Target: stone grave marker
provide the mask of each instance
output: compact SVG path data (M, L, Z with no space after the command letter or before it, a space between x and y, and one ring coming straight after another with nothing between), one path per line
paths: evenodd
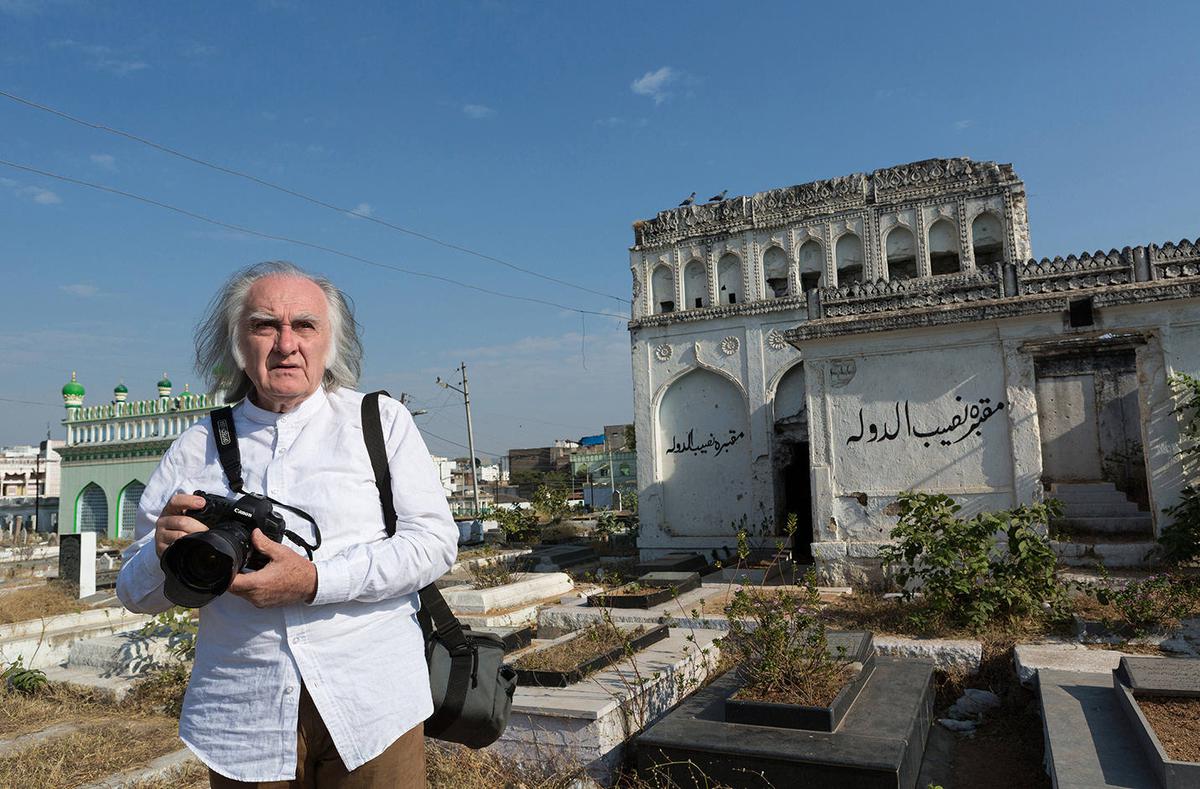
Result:
M68 583L77 588L80 600L96 593L96 532L83 532L76 534L65 534L60 536L59 563L59 580Z
M1126 683L1135 693L1142 694L1184 696L1200 696L1200 659L1167 659L1151 657L1126 657L1121 658L1119 670Z

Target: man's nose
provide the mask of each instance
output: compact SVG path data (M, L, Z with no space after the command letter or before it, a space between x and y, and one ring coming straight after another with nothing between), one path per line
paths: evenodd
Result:
M290 354L296 350L298 346L297 338L290 326L285 325L281 327L277 336L276 349L279 353L285 356Z

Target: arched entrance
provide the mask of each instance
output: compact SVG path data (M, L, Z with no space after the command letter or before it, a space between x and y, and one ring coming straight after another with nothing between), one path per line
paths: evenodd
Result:
M813 538L810 448L803 364L796 364L783 375L776 388L774 400L773 449L775 484L776 517L781 529L789 514L797 516L797 527L792 539L792 550L795 561L802 564L812 564L811 545Z
M664 522L669 533L681 536L719 536L728 542L751 511L751 461L748 413L742 393L729 379L710 371L699 369L688 373L672 383L662 397L658 410L658 444L660 477L663 491Z
M140 501L145 489L145 485L135 479L120 492L118 508L118 522L117 537L133 539L135 529L136 515Z
M80 533L91 531L103 536L107 535L108 529L108 519L107 498L102 488L94 482L84 487L77 498L76 507L76 531Z

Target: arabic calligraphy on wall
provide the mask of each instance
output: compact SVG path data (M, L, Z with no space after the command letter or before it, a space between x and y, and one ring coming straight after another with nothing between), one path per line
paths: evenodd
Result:
M671 446L666 450L666 454L681 454L687 452L693 455L708 455L711 449L713 457L717 457L744 437L744 432L740 431L729 430L729 438L723 442L710 432L709 438L698 445L694 443L694 429L690 429L687 434L685 443L678 442L676 436L672 436Z
M858 418L859 424L858 433L847 438L846 445L858 442L870 443L914 439L922 442L924 447L931 447L935 442L941 446L949 446L960 443L972 435L981 436L981 427L995 414L1003 410L1006 405L1000 400L993 405L991 399L983 398L974 403L963 403L963 398L959 396L954 399L962 405L962 411L956 414L945 423L924 429L914 422L909 401L896 402L892 414L884 412L884 419L868 422L863 408L859 409ZM894 425L889 421L894 417Z

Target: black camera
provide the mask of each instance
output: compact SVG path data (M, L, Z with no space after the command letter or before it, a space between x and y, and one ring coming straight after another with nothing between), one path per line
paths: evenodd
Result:
M183 513L209 526L208 530L189 534L172 543L164 552L160 562L166 576L164 594L172 603L189 608L197 608L205 605L226 591L235 576L244 569L261 570L269 561L266 556L253 548L251 538L253 530L258 527L268 539L281 543L285 533L284 519L275 512L270 501L258 494L244 494L236 498L210 494L197 490L194 495L205 498L205 506Z

